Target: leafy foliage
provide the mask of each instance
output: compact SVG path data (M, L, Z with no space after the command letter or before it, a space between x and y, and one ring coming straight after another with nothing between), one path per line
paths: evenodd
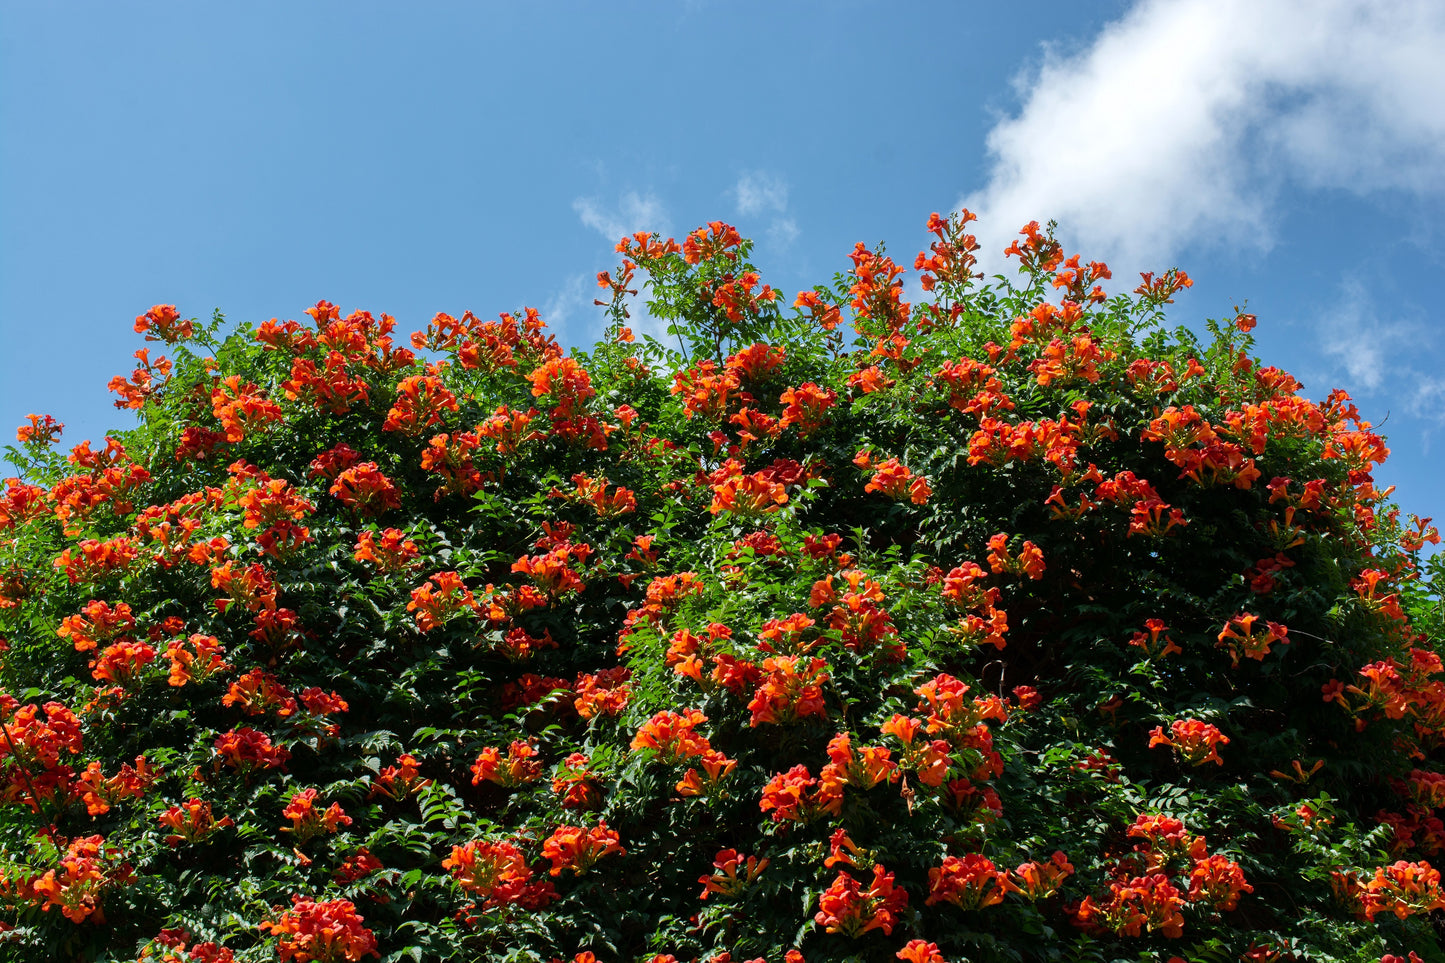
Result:
M1370 475L1388 452L1342 391L1310 402L1292 377L1251 357L1250 314L1208 324L1207 342L1163 317L1188 276L1174 270L1110 298L1106 266L1065 257L1050 233L1030 224L1011 248L1016 277L980 278L967 213L928 223L938 240L916 260L926 299L904 303L901 266L859 244L850 270L785 305L750 263L750 243L718 221L677 242L641 233L621 241L622 266L598 276L611 326L591 352L566 355L531 309L493 321L439 314L403 347L388 318L317 303L310 319L234 329L153 307L135 329L167 350L111 384L140 426L60 455L54 421L32 415L0 504L0 880L0 938L8 958L30 960L896 960L1378 960L1390 952L1437 960L1445 782L1440 559L1419 558L1434 529L1402 523ZM669 340L635 339L627 325L642 290Z

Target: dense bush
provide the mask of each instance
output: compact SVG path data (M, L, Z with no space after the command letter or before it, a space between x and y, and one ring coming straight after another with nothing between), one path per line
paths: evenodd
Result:
M1079 262L1033 224L1010 249L1015 278L978 278L966 215L929 221L937 240L918 258L925 303L905 304L901 266L859 244L848 272L786 305L749 264L750 244L719 222L676 242L641 234L621 242L622 267L598 277L611 327L590 353L565 354L531 309L495 320L439 315L404 348L390 319L319 303L297 321L231 331L158 305L135 328L165 350L111 385L140 426L61 456L49 417L23 425L0 511L0 800L0 952L14 960L746 960L1378 960L1388 953L1438 960L1445 781L1439 563L1419 558L1434 530L1401 522L1370 474L1388 452L1341 391L1310 402L1290 375L1250 357L1252 315L1208 323L1209 339L1164 325L1164 308L1189 279L1173 270L1110 298L1104 265ZM669 338L636 342L626 324L639 290Z

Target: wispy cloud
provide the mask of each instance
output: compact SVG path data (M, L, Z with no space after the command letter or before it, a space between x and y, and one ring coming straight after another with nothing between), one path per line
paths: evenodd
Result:
M1264 251L1273 243L1274 200L1283 185L1341 188L1361 193L1389 188L1434 195L1445 192L1445 116L1434 93L1445 89L1445 4L1425 0L1142 0L1076 55L1061 57L1046 51L1042 66L1020 80L1022 108L996 125L987 137L992 164L987 184L960 202L982 215L981 232L992 249L1028 220L1056 218L1064 235L1091 254L1119 259L1122 267L1153 266L1200 239Z
M1387 374L1387 348L1396 347L1408 336L1408 325L1384 323L1376 315L1366 295L1364 286L1357 280L1348 280L1344 285L1333 312L1320 320L1317 329L1323 351L1334 360L1356 389L1375 391L1384 382Z
M798 238L800 231L794 219L790 217L774 219L767 231L769 242L777 248L787 248Z
M1439 363L1433 348L1435 341L1427 325L1417 318L1382 316L1361 278L1351 278L1343 281L1330 311L1312 321L1318 345L1333 369L1327 377L1353 393L1374 396L1376 401L1393 402L1401 413L1424 421L1426 437L1433 428L1445 427L1445 380L1438 375Z
M766 212L783 212L787 209L788 185L779 177L762 171L744 172L733 189L739 214L748 216Z
M548 298L541 312L544 320L554 327L560 327L577 320L584 308L592 305L593 298L586 274L577 274L568 278L561 287Z
M666 233L669 229L668 217L660 199L651 193L643 195L633 191L622 194L616 206L607 206L595 198L580 197L573 201L573 208L584 225L597 231L610 241L614 242L626 235L645 230Z
M1439 424L1445 424L1445 378L1427 375L1419 377L1409 401L1412 413L1421 418L1433 421Z
M764 171L749 171L743 173L730 193L735 198L737 213L743 217L772 216L765 233L769 244L780 249L786 249L794 243L800 234L800 230L795 219L788 215L788 184L781 176Z

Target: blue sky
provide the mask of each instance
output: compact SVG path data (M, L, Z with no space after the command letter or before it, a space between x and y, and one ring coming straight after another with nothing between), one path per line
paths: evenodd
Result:
M295 317L318 299L395 315L408 332L440 311L486 314L537 305L569 344L588 343L599 327L592 279L615 262L612 244L623 230L683 231L722 218L756 238L765 281L792 292L841 271L855 241L886 241L903 262L924 245L927 214L966 205L982 214L982 238L997 251L1025 220L1056 218L1069 248L1111 263L1120 289L1136 271L1180 265L1196 279L1171 316L1194 326L1249 301L1263 358L1300 376L1312 398L1344 386L1389 438L1393 456L1377 475L1406 511L1445 517L1445 346L1434 281L1445 266L1445 105L1445 7L1427 0L1322 0L1309 6L1269 0L996 4L691 2L675 3L52 3L4 1L0 22L0 426L46 411L67 423L71 444L125 422L104 387L142 344L130 322L153 303L176 303L188 317L219 309L238 321Z

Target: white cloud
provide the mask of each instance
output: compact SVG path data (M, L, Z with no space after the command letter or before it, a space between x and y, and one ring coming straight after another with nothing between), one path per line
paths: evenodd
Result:
M1445 81L1445 3L1422 0L1142 0L1079 54L1061 58L1046 51L1043 66L1020 82L1026 92L1020 113L997 124L987 137L992 164L987 184L960 202L981 215L980 233L991 256L1028 220L1058 219L1061 233L1090 256L1115 258L1121 268L1159 267L1188 243L1207 241L1265 251L1272 244L1273 199L1284 184L1365 192L1384 189L1436 194L1445 191L1445 112L1439 105Z
M585 274L577 274L568 278L561 289L557 290L547 301L541 311L542 318L552 327L561 327L576 316L583 309L592 305L593 297L588 285L589 277Z
M740 215L748 216L765 212L783 212L787 209L788 187L785 181L779 177L765 172L753 171L742 174L733 190L737 205L737 210Z
M749 171L743 173L730 192L736 201L736 209L739 216L747 218L763 215L772 215L765 233L768 242L774 249L785 250L791 247L801 233L795 219L787 214L789 189L786 180L775 174L763 171Z
M1361 283L1354 279L1344 282L1335 310L1319 320L1316 328L1321 347L1326 354L1334 358L1347 377L1353 390L1375 391L1384 383L1390 371L1387 349L1404 345L1410 338L1412 325L1400 322L1383 322L1377 317Z
M794 219L790 217L782 217L774 220L769 227L767 233L769 242L775 247L786 249L799 237L800 231Z
M1445 424L1445 377L1420 376L1409 401L1411 413L1421 418Z
M616 242L624 236L641 231L656 232L666 234L668 230L668 219L660 199L652 194L640 195L636 192L628 192L620 197L616 208L607 208L597 199L580 197L574 200L573 208L585 226L595 229L609 241Z
M1421 442L1428 445L1431 426L1445 426L1445 379L1436 374L1440 367L1434 349L1435 340L1428 325L1415 318L1382 318L1368 295L1366 286L1358 277L1343 281L1333 310L1314 319L1312 326L1320 349L1334 368L1322 376L1330 385L1339 384L1353 394L1372 396L1378 402L1393 402L1403 414L1425 422Z

